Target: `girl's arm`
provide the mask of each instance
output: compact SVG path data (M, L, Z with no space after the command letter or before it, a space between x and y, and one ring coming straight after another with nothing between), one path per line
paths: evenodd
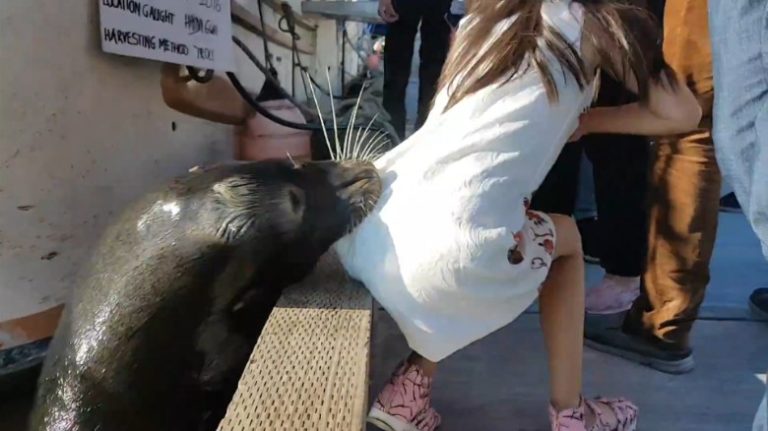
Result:
M662 78L662 82L650 84L649 99L645 105L634 103L613 107L594 107L581 116L579 128L582 134L597 133L628 134L652 136L680 134L693 130L698 126L702 113L700 105L693 94L684 82L680 82L675 86L671 85Z
M679 134L694 130L699 124L702 113L701 108L695 96L683 80L675 75L676 82L670 82L663 73L661 79L650 81L648 102L644 104L632 103L615 107L594 107L581 116L579 128L575 135L593 133L609 133L654 136ZM592 59L594 65L603 69L625 85L628 90L637 93L637 82L633 74L617 72L630 69L624 65L625 59L618 55L606 64L598 64L596 53L590 49L587 42L585 54L588 65Z

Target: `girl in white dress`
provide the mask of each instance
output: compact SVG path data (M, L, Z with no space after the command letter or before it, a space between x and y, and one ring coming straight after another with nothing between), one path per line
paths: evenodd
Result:
M422 129L375 162L384 181L384 191L375 209L355 231L336 244L336 250L350 275L363 282L399 325L414 353L400 365L374 404L368 420L387 431L434 431L441 419L429 403L436 364L454 352L510 323L539 297L542 326L549 354L551 402L550 413L553 430L634 430L638 409L625 399L584 400L581 396L581 378L584 299L584 270L578 233L573 219L527 211L527 197L536 190L568 140L586 133L617 133L643 135L673 134L692 130L702 114L693 95L664 63L659 47L657 25L646 12L618 0L476 0L468 4L468 14L461 24L442 76L432 111ZM641 103L586 111L595 95L597 70L603 68L640 96Z

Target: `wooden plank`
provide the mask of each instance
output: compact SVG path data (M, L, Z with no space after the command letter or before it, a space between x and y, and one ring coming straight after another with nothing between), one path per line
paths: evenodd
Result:
M280 46L291 49L292 45L292 39L291 35L268 25L263 29L257 12L252 12L248 7L243 4L243 0L236 0L231 3L233 22L261 37L265 37L270 41ZM297 41L297 50L302 53L310 55L315 55L316 49L314 43L314 33L310 43L305 37Z
M359 284L349 280L335 256L330 253L322 258L313 274L301 283L286 290L269 318L239 383L238 389L218 430L224 431L363 431L367 403L372 307L372 299L366 290Z

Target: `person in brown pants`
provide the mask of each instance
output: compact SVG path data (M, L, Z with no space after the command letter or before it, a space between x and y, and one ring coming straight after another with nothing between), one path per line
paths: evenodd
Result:
M721 182L711 135L713 98L712 57L707 18L707 0L667 0L664 6L664 57L675 71L684 78L697 96L702 107L703 115L699 130L689 134L659 139L652 160L649 190L649 247L640 295L623 317L588 315L585 327L586 344L592 348L631 360L667 373L685 373L693 370L694 364L689 336L710 279L709 266L716 236Z

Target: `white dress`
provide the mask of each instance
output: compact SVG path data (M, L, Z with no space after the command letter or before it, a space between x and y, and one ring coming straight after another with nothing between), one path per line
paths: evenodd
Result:
M527 197L536 190L554 163L568 137L576 129L578 116L593 100L595 83L581 91L573 78L566 78L557 61L549 60L559 91L559 102L550 105L539 73L533 68L507 82L477 91L443 113L448 96L443 92L436 97L434 110L420 130L375 162L384 182L383 194L373 212L351 233L334 246L350 276L361 281L396 321L412 349L434 362L510 323L534 302L551 263L555 240L554 228L548 216L527 210ZM545 1L541 14L579 49L583 11L580 5L565 1ZM472 17L466 17L459 31L472 31ZM497 32L510 23L509 19L496 27Z

